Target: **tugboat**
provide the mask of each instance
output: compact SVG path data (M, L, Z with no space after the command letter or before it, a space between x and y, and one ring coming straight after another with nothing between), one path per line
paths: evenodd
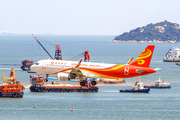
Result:
M162 89L166 88L170 88L172 87L168 84L170 83L168 83L163 80L161 82L160 78L161 80L161 77L158 78L160 79L155 81L155 85L148 85L150 86L146 85L143 87L148 88L157 88L159 89L164 88Z
M176 49L174 46L173 50L171 49L167 52L166 56L163 58L163 62L180 62L180 50L177 46Z
M0 84L0 97L9 97L18 98L22 98L24 94L23 90L24 88L23 84L22 86L20 81L19 83L15 77L15 74L14 69L12 69L10 74L10 78L6 78L6 76L2 73L4 81L4 83Z
M134 87L133 85L133 89L130 89L120 90L120 92L135 93L149 93L150 89L151 88L144 88L144 86L140 79L140 77L137 77L137 82L136 82Z

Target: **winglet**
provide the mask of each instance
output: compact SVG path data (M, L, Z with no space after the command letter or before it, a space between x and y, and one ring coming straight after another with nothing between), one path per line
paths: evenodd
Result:
M132 62L133 58L133 56L127 63L126 65L128 65Z
M82 61L82 58L77 65L76 68L79 67Z
M143 67L149 67L150 63L153 53L155 45L148 45L145 49L138 57L131 65L133 65Z

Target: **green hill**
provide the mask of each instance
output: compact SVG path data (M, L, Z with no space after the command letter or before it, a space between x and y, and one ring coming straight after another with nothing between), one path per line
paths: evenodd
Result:
M114 40L129 41L129 40L142 41L151 41L155 40L164 41L171 40L180 41L180 25L176 23L172 23L165 20L165 21L159 23L153 24L152 23L147 25L148 26L139 27L135 29L130 31L131 32L126 32L121 35L115 37Z

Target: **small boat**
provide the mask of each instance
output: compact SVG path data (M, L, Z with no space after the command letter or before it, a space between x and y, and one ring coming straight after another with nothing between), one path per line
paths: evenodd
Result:
M15 34L15 32L11 31L2 31L3 34Z
M144 86L140 79L140 76L139 78L138 76L137 81L133 87L134 88L130 89L120 90L120 92L134 93L149 93L150 89L151 88L144 88ZM139 80L138 81L138 79L139 79Z
M178 47L174 47L173 50L171 49L167 52L166 56L163 58L163 62L180 62L180 49Z
M155 85L146 85L143 87L148 88L159 88L157 89L166 88L170 88L172 87L168 84L170 83L168 83L163 80L161 82L161 77L158 78L160 79L155 81Z
M29 60L25 60L21 62L23 63L22 64L21 69L25 71L31 70L30 69L30 68L34 63L34 62Z

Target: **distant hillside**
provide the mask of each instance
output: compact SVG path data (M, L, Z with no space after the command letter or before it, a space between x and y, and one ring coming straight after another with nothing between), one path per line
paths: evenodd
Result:
M153 24L152 23L147 25L148 26L139 27L135 29L130 31L131 32L126 32L121 35L115 37L114 40L114 41L118 42L119 41L151 41L155 40L160 41L168 41L166 40L173 41L180 41L180 25L176 23L172 23L165 20L165 21L159 23Z

